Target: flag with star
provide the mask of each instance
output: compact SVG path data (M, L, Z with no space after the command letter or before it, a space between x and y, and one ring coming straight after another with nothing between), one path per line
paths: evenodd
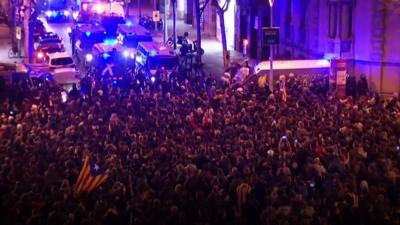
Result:
M85 157L82 168L80 173L76 184L75 185L75 196L79 196L82 192L90 192L94 190L96 188L108 178L108 174L101 168L95 163L93 161L89 160L89 157Z

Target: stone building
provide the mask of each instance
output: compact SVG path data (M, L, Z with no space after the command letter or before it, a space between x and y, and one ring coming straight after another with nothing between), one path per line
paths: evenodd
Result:
M372 89L382 93L400 92L400 0L275 0L274 11L274 25L280 28L280 44L274 50L275 58L284 59L330 59L339 57L347 60L347 72L359 76L365 73ZM226 18L228 46L241 52L244 38L249 41L248 52L252 58L259 60L269 59L269 49L262 44L262 28L270 25L270 11L268 0L231 0L230 8ZM218 19L212 8L208 7L206 15L208 23L205 31L218 38L220 34ZM185 0L184 15L187 11L186 3L194 0Z
M329 58L340 57L346 59L348 72L355 75L365 74L370 82L372 88L382 93L400 92L400 0L275 0L275 23L281 27L281 42L277 50L280 56L290 58Z
M356 75L365 74L373 89L382 93L400 92L400 0L275 0L274 11L274 25L280 27L280 44L274 50L276 58L287 59L317 59L326 58L330 59L338 57L346 59L348 73ZM261 27L269 26L269 8L267 0L260 1L256 0L237 0L236 19L237 31L235 48L241 50L240 40L247 37L250 42L250 53L253 58L264 60L268 58L268 49L262 46L262 34Z

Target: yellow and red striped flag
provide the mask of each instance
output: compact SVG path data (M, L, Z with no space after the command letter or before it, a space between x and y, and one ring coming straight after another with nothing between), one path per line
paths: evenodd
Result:
M94 190L96 188L108 178L108 174L96 164L92 161L89 160L89 157L85 157L82 168L80 173L76 184L75 185L75 196L79 196L82 192L90 192Z
M280 89L282 96L282 101L286 102L287 100L287 94L285 81L284 79L280 81Z

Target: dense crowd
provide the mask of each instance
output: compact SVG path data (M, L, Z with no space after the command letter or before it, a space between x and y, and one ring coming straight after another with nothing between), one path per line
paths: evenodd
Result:
M400 164L400 102L397 96L385 100L378 95L356 96L338 100L329 90L327 80L318 76L288 76L286 80L287 102L282 101L278 83L273 94L252 84L234 89L224 86L210 78L178 81L165 78L137 88L119 88L111 82L87 86L83 93L75 87L69 92L67 101L62 97L60 89L51 85L32 85L23 81L9 88L1 103L0 134L0 224L95 225L118 224L141 225L233 225L315 225L319 224L334 225L400 224L399 168ZM109 178L93 192L75 196L73 192L85 155L107 170Z

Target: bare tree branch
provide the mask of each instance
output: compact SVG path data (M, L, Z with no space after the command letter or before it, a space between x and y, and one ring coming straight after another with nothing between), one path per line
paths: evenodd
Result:
M230 2L232 1L230 0L226 0L221 8L220 4L219 6L218 0L212 0L212 4L215 8L216 6L217 11L219 11L223 13L224 13L228 10Z
M210 1L211 0L206 0L206 1L202 7L200 7L200 16L202 16L204 12L206 7Z

